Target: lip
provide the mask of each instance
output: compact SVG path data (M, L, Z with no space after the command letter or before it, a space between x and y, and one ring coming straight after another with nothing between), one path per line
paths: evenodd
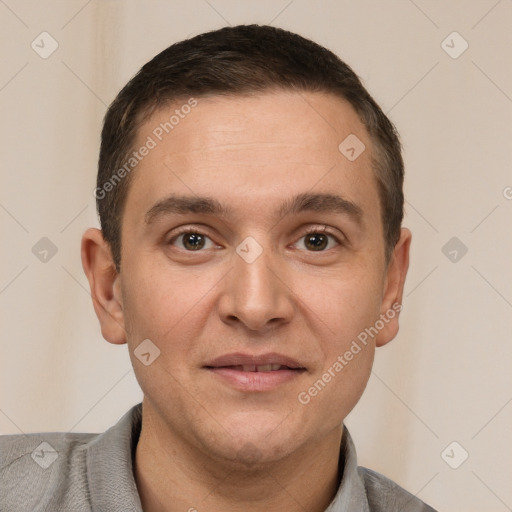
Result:
M299 362L287 356L277 353L268 353L255 355L240 353L231 353L223 355L212 360L205 365L207 367L220 367L246 365L254 365L259 366L271 364L279 364L283 366L287 366L292 369L297 369L304 368Z
M299 377L306 369L297 361L287 356L276 353L270 353L255 355L239 353L232 353L223 355L212 360L203 367L217 378L230 386L242 391L251 391L255 392L270 391ZM243 371L237 367L248 365L262 366L271 364L278 364L288 368L270 371Z

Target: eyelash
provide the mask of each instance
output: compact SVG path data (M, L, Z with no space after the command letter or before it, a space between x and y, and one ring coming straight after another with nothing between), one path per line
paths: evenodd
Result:
M317 227L319 226L313 226L308 228L304 234L299 238L299 240L309 235L316 234L320 234L328 236L334 239L338 245L342 246L346 244L342 241L339 237L333 233L325 226ZM327 252L325 251L319 251L322 252Z
M304 236L312 234L325 234L331 236L336 239L340 244L341 242L335 234L330 231L329 230L327 226L310 226L312 227L308 227L306 231L302 236Z
M309 235L316 234L321 234L329 236L335 240L338 245L343 246L345 245L344 241L340 240L338 236L328 230L327 226L311 226L301 235L297 241ZM205 237L213 241L209 235L205 233L202 229L189 226L184 228L173 234L172 238L168 240L167 244L171 245L181 236L188 234L197 234ZM187 252L193 252L192 250ZM325 252L324 250L319 252Z
M201 229L190 226L189 226L179 230L179 231L173 234L172 238L169 239L167 243L168 245L172 245L179 237L188 234L197 234L205 237L213 241L212 238Z

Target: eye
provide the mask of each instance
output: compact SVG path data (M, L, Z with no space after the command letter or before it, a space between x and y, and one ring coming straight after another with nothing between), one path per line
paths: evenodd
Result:
M322 230L312 230L302 237L296 244L297 248L302 249L309 251L325 251L326 249L330 249L341 244L334 235L329 234Z
M199 251L203 249L208 249L214 247L215 245L211 239L207 236L199 232L195 231L188 231L183 233L179 234L172 238L169 242L170 245L173 245L181 249L188 251Z

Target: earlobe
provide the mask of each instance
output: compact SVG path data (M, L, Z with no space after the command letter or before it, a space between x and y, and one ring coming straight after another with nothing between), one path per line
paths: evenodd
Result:
M380 316L385 326L379 332L376 339L376 347L382 346L389 342L397 335L399 328L399 314L401 310L405 281L409 265L409 254L412 235L409 229L405 228L401 228L401 236L394 249L387 269Z
M81 250L82 266L89 282L94 309L99 320L103 337L112 344L126 344L126 336L120 288L120 277L116 270L109 245L104 239L101 230L94 228L90 228L82 236Z

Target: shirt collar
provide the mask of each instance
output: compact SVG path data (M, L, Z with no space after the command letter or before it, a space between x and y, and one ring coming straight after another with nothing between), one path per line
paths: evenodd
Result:
M93 512L143 512L133 472L136 446L140 435L142 420L142 404L140 403L133 407L120 419L118 423L90 442L87 451L87 476L92 507Z
M339 468L342 473L341 483L333 500L325 512L370 512L363 479L361 478L357 469L357 457L354 444L346 426L344 426L340 451L340 461L344 461L343 468Z

